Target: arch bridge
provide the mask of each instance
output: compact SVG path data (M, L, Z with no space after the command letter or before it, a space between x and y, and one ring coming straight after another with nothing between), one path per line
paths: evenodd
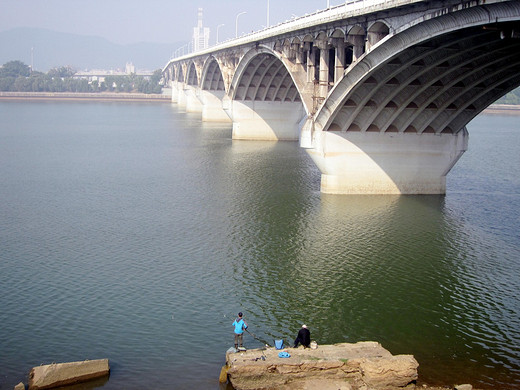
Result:
M172 100L189 112L200 112L204 121L232 121L232 139L299 141L321 170L321 191L327 193L356 194L445 194L447 174L468 147L467 123L497 99L520 85L520 0L443 1L393 0L356 0L228 41L208 49L170 60L163 70L164 79L172 86Z

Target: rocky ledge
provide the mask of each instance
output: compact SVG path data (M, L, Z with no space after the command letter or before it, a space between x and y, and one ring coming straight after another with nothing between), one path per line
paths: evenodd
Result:
M237 352L227 352L226 357L226 365L223 371L227 370L227 378L236 390L269 389L301 390L318 388L324 390L331 389L351 390L382 389L388 390L401 389L409 385L413 385L418 377L418 363L412 355L398 355L394 356L377 342L359 342L354 344L348 343L329 345L321 345L316 349L292 348L280 350L271 347Z

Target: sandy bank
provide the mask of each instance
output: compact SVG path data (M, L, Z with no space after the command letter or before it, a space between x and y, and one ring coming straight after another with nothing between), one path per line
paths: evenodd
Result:
M52 100L75 101L125 101L148 102L171 102L171 96L164 94L123 93L109 93L105 92L99 93L80 93L58 92L0 92L0 100Z
M486 108L483 112L484 114L499 115L520 115L520 105L512 105L498 104L494 104Z

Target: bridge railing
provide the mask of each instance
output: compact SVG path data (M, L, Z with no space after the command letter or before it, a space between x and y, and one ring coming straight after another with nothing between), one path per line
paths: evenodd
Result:
M272 26L267 27L261 30L245 34L237 38L232 38L214 45L209 48L186 54L174 57L170 60L192 57L194 55L201 55L228 48L245 44L259 40L273 37L288 32L306 28L351 17L360 15L377 10L393 8L406 4L421 2L425 0L347 0L345 3L320 10L284 21Z

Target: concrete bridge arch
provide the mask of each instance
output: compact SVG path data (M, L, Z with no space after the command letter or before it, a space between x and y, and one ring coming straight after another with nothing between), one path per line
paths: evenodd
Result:
M315 129L326 130L335 122L342 122L341 129L346 131L352 123L366 121L359 113L366 107L374 107L374 99L379 101L378 108L382 110L381 100L393 106L389 97L396 95L395 91L407 97L407 101L426 93L431 96L432 87L439 87L451 95L454 88L463 88L461 82L469 69L476 71L487 63L495 69L514 68L514 64L518 65L515 47L520 46L520 39L504 37L500 38L500 34L512 35L516 31L520 32L520 24L514 25L508 22L516 13L520 13L520 3L501 3L488 6L486 10L472 8L426 21L422 18L411 23L409 28L398 31L388 36L384 43L374 47L348 69L343 79L336 84L315 117ZM518 86L514 77L509 78L508 73L501 72L502 78L509 80L504 88L498 90L493 87L496 83L487 88L496 91L489 99L480 99L478 106L471 107L474 114L472 118L499 97ZM350 119L342 121L335 120L344 108ZM408 104L404 108L424 109L419 102ZM442 105L429 102L427 106L431 109ZM414 93L410 94L404 86L413 86ZM453 79L450 83L445 81L450 74ZM386 122L383 132L392 126ZM497 62L497 57L503 58L505 63ZM366 130L370 126L364 123L362 129ZM444 72L433 72L441 68ZM445 129L438 129L434 132L441 132ZM409 68L416 67L415 71Z
M465 127L468 122L498 98L520 85L520 53L519 24L510 22L520 14L520 2L488 4L478 8L466 8L433 18L427 16L408 23L408 27L387 34L345 72L345 76L335 85L313 120L314 130L309 152L322 171L322 191L336 193L445 193L445 176L467 148L468 136ZM372 178L368 188L363 176Z
M199 79L197 74L197 70L194 61L190 61L188 65L187 66L187 71L186 76L185 83L192 86L197 87L199 86Z
M226 91L226 84L225 84L222 70L218 61L212 54L205 60L201 74L201 83L200 87L202 90L213 91Z
M291 42L278 42L273 45L279 47L280 51L274 50L267 46L259 45L245 53L241 58L235 71L228 93L224 100L224 108L233 122L233 139L291 140L298 139L300 123L306 115L306 108L304 98L305 76L301 74L298 80L298 72L291 71L290 64L286 57L282 56L279 52Z
M219 61L215 56L211 55L205 59L200 72L200 82L197 97L201 104L202 121L231 122L230 118L223 109L222 102L229 88L229 81L225 82L230 78L225 78L222 66L222 61Z
M198 97L200 74L200 59L196 59L185 62L182 66L183 68L183 73L185 76L184 80L179 80L183 89L183 93L179 95L179 104L185 108L186 112L192 112L197 113L202 112L202 104Z

